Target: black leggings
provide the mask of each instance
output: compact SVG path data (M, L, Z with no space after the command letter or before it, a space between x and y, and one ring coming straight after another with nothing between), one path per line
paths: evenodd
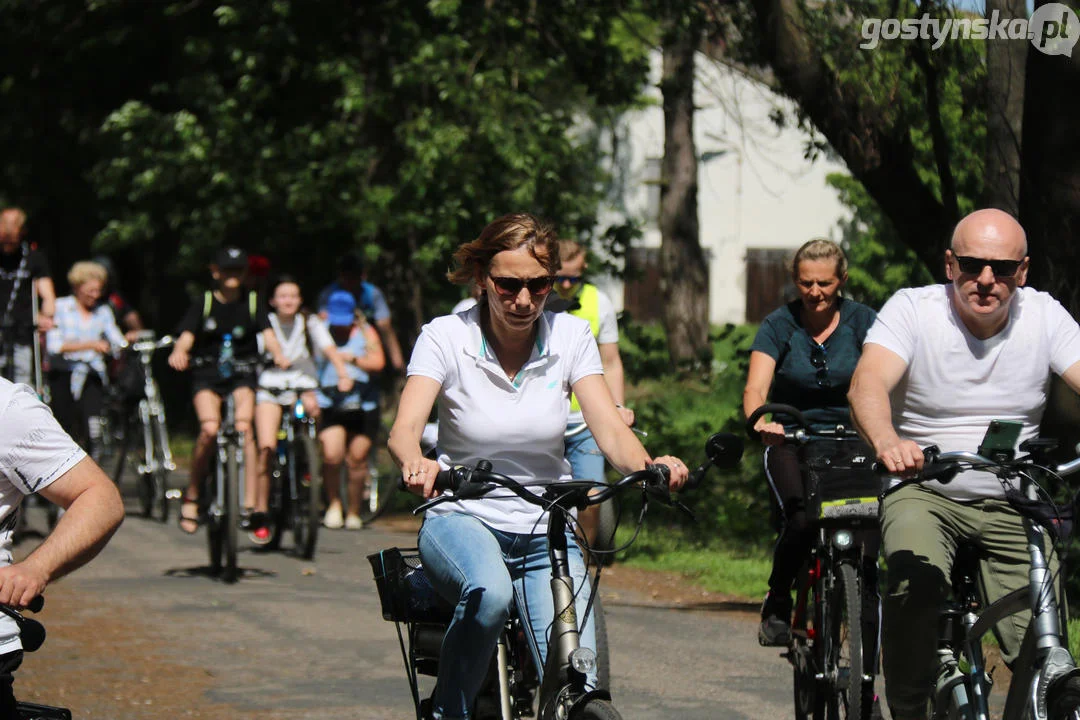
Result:
M62 426L83 449L90 453L92 448L89 426L91 417L99 417L103 412L105 391L101 378L92 370L87 375L80 398L76 400L71 391L71 370L55 370L50 372L51 405L55 416Z
M792 606L791 592L799 572L813 543L814 529L809 526L806 514L805 482L800 466L797 446L784 444L765 448L765 470L774 498L774 518L779 536L774 550L773 565L769 580L769 594L762 608L762 618L774 615L784 618L790 617ZM876 563L881 534L874 529L856 533L856 539L862 544L864 551L863 576L876 599L877 567ZM872 615L876 621L877 611L875 601ZM868 605L863 611L872 610Z

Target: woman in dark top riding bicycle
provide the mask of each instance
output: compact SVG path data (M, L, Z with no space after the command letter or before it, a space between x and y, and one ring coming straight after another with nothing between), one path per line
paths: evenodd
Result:
M841 248L830 240L816 239L805 243L794 255L791 274L800 298L772 312L763 322L752 345L748 376L742 404L747 417L766 402L789 404L801 410L813 429L835 428L839 423L852 428L846 394L867 332L876 317L873 309L839 295L847 279L847 260ZM764 459L766 474L778 506L779 536L775 549L768 593L762 607L759 640L765 646L786 646L790 639L791 589L811 541L805 513L805 490L796 445L784 444L784 426L763 418L754 425L766 447Z

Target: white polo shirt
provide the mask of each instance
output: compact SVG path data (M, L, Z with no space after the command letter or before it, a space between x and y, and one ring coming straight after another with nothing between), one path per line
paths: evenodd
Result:
M486 304L458 314L440 317L424 326L411 356L407 374L430 377L442 385L438 397L438 462L443 469L459 464L473 466L479 459L490 459L494 469L525 485L541 486L571 479L569 463L564 459L564 438L572 384L587 376L604 374L599 353L588 322L564 313L545 312L538 320L539 330L531 356L512 382L506 375L482 333L479 318ZM511 533L538 534L546 532L546 512L506 491L498 490L482 499L443 503L428 511L432 515L462 512L474 515L492 528Z
M1061 374L1080 359L1080 326L1052 296L1026 287L1018 288L1010 303L1008 323L1001 332L983 341L972 336L950 303L951 283L897 291L882 308L864 343L881 345L903 358L908 368L891 395L893 422L898 434L924 447L935 443L943 451L976 451L992 419L1020 421L1024 426L1019 442L1037 436L1047 397L1050 372ZM954 500L970 501L1003 495L1001 484L994 475L983 471L966 471L946 485L930 481L925 485Z

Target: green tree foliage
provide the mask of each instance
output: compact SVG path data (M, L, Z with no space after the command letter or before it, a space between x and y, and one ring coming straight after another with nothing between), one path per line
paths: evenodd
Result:
M263 252L313 285L331 279L334 258L347 248L365 246L372 278L383 285L407 326L415 326L455 298L444 278L450 250L504 212L526 210L550 217L569 236L594 232L597 202L604 190L599 138L604 124L594 122L635 101L647 74L646 51L602 5L571 2L400 0L356 4L347 0L248 0L144 3L138 0L107 0L49 5L0 0L0 17L9 34L0 86L4 138L19 151L0 160L0 194L28 206L41 236L80 235L82 253L90 241L142 270L167 266L167 280L199 277L212 248L226 239ZM45 194L66 178L76 227L59 232L60 201Z

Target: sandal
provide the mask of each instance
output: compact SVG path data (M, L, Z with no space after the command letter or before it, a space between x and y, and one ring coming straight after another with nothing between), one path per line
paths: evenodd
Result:
M201 521L198 498L193 498L185 493L181 500L181 505L178 518L178 524L182 531L190 535L196 533L202 521Z

